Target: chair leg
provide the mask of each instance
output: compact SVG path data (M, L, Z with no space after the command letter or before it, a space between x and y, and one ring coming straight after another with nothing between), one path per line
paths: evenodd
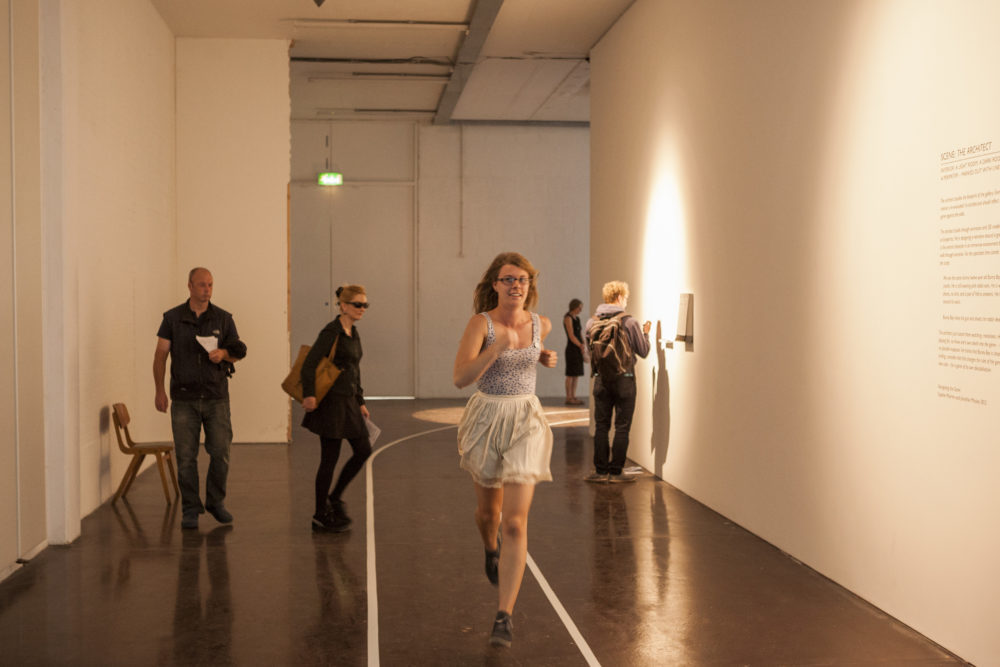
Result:
M158 469L163 489L168 505L172 502L167 480L164 462L164 458L165 454L159 452L155 454Z
M174 463L174 457L172 452L166 452L165 457L175 491L174 497L175 501L178 500L180 496L179 485Z
M142 464L146 456L145 454L140 454L135 457L134 467L129 480L123 492L122 497L124 497L130 490L132 485L136 480Z
M125 496L137 474L140 465L145 456L141 454L135 454L128 467L115 494L112 499L112 504L120 498Z

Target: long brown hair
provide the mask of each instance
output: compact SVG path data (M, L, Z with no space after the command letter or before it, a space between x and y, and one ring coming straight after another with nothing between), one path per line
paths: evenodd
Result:
M520 254L515 252L505 252L497 255L484 273L474 292L474 312L478 313L487 311L496 307L498 303L498 295L493 288L494 283L498 280L500 269L505 265L513 265L527 272L530 280L528 292L524 304L524 310L531 310L537 301L538 296L536 288L538 272L528 260Z

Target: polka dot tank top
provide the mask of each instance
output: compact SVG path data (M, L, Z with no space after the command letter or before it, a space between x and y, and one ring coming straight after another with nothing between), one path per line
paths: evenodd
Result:
M539 359L541 350L539 316L535 313L531 313L532 323L532 344L526 348L505 350L482 375L477 382L478 389L485 394L508 395L534 394L536 384L536 365ZM492 321L487 312L479 313L487 319L488 331L483 350L495 342L495 333Z

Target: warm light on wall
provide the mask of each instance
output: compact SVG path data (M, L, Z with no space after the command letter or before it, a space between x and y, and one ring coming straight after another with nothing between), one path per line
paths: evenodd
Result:
M674 156L660 155L659 165L648 196L643 245L641 302L639 311L641 319L660 320L665 328L662 335L671 340L675 337L673 329L677 319L679 295L682 290L689 291L691 286L682 284L682 277L686 275L684 223L685 217L677 180L677 168L672 164Z
M320 173L318 177L318 184L322 186L337 186L343 184L343 176L341 173L333 172L328 172L324 173Z

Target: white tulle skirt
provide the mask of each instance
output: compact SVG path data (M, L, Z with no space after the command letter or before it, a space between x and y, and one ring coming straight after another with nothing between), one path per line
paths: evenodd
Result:
M495 395L476 392L468 401L458 427L458 446L461 467L470 473L475 482L485 487L500 488L505 483L530 484L551 480L550 464L553 436L540 402L534 394L512 395Z

